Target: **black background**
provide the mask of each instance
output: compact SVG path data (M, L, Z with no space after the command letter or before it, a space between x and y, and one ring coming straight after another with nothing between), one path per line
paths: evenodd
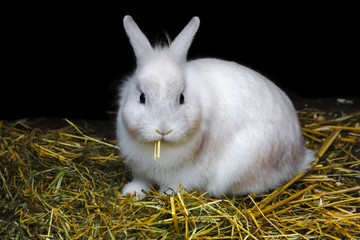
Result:
M258 3L248 4L241 2L231 5L224 2L197 6L185 5L195 3L175 2L170 1L163 4L145 6L141 3L137 2L132 6L122 4L114 5L85 4L81 5L34 4L2 7L3 22L1 31L2 65L0 91L0 119L12 119L34 117L72 117L94 119L106 119L109 111L116 111L117 90L122 79L135 69L135 59L122 24L123 16L130 13L152 43L166 40L164 31L173 39L194 15L199 16L201 21L200 27L189 53L189 58L214 57L231 60L250 67L268 77L290 95L311 98L359 96L359 77L357 73L359 60L359 16L356 5L349 5L325 2L320 5L306 4L278 5Z

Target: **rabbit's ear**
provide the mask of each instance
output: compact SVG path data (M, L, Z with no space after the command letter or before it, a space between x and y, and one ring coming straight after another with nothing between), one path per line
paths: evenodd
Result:
M188 50L197 31L199 27L200 23L200 19L197 17L193 17L186 27L183 29L171 44L170 47L170 52L180 61L186 61L187 54Z
M130 40L130 42L134 50L137 61L138 66L143 64L146 59L152 54L153 50L153 49L149 41L142 31L140 29L131 16L128 15L123 18L124 26L125 30Z

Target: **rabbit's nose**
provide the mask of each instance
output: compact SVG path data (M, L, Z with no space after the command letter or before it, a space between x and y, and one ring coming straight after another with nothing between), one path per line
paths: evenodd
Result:
M154 130L159 134L163 136L170 134L173 130L174 129L172 129L168 131L160 131L157 129Z

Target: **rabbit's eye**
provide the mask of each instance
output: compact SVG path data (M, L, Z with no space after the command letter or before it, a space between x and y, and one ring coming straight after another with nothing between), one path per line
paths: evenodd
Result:
M140 102L141 104L145 104L146 98L145 99L145 94L143 93L141 93L140 98Z
M180 104L183 104L185 99L184 100L184 96L181 92L179 100Z

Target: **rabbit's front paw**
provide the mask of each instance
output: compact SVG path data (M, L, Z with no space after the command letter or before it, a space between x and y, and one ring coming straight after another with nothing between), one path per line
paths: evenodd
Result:
M150 184L147 182L141 179L135 179L130 182L126 184L122 190L122 195L128 197L135 198L139 200L143 199L145 196L145 194L141 191L143 190L148 191L146 190L150 189Z

